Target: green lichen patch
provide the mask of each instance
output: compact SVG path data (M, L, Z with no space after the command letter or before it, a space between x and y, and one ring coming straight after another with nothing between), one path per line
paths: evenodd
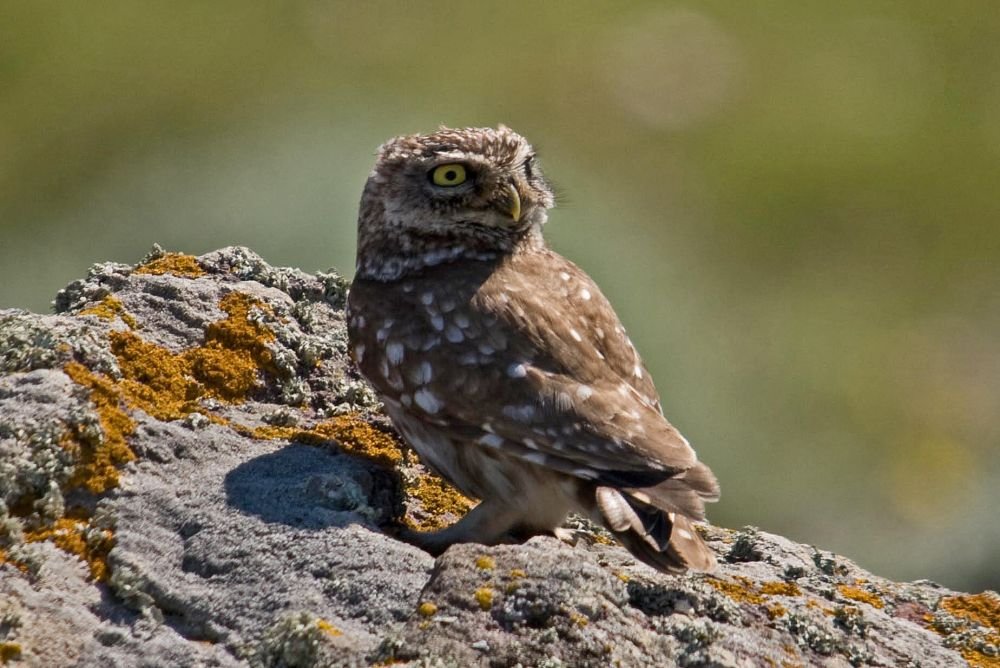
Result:
M334 665L334 658L331 653L333 644L342 632L326 620L308 612L297 612L282 617L267 630L256 646L248 648L242 653L251 666L262 668L268 666L311 666Z

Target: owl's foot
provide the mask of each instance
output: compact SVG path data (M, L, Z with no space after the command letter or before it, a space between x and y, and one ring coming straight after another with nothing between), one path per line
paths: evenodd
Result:
M512 508L498 503L494 504L484 501L479 504L456 523L441 530L426 532L402 529L397 536L402 540L418 547L435 556L439 555L452 545L458 543L477 543L487 545L494 545L505 542L512 528L516 526L521 518Z

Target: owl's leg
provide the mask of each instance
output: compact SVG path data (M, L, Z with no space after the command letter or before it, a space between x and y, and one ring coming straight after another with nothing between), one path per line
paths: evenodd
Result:
M487 501L482 502L470 511L455 524L440 530L429 532L406 530L400 531L400 538L436 556L440 554L453 544L460 543L478 543L488 545L494 545L502 542L506 536L523 518L521 512L507 504L497 501Z

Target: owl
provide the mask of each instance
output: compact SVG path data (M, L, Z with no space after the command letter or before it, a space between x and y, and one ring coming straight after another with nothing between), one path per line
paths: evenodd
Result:
M356 277L349 293L347 312L350 351L360 371L376 389L394 425L427 466L480 503L452 526L433 532L406 532L404 538L436 555L457 541L494 544L543 533L558 534L568 512L578 512L605 526L635 557L661 571L710 570L716 561L691 524L704 519L704 502L718 500L718 482L681 434L664 418L655 386L612 307L596 285L580 268L547 247L541 231L555 200L528 141L507 127L442 129L432 134L396 137L381 146L362 195L358 225Z

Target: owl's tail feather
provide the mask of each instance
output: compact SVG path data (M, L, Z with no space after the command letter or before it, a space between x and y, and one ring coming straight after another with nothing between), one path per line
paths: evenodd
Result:
M650 566L665 572L678 573L690 569L702 571L711 571L716 563L714 555L696 532L689 518L681 514L665 511L627 492L601 486L596 489L597 506L604 524L634 556Z
M693 467L652 487L627 489L627 492L643 502L669 512L678 513L698 521L705 519L704 503L718 501L720 494L719 484L711 470L701 462L697 462Z

